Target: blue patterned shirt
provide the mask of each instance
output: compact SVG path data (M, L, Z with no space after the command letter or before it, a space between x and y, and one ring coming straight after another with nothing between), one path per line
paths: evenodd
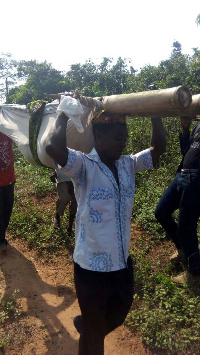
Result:
M116 271L125 268L129 253L130 231L130 224L134 200L135 188L135 174L141 171L153 168L150 148L134 155L121 156L115 163L117 168L119 181L119 187L110 169L101 161L95 149L89 154L85 154L68 148L69 154L67 164L61 170L67 174L73 181L75 190L75 195L77 200L78 206L76 218L75 237L74 261L79 264L82 268L95 271L104 272Z

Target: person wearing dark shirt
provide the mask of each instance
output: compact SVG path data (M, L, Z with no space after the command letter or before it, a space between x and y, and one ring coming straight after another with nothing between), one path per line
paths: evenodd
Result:
M183 156L179 166L178 167L175 177L163 194L156 208L155 213L156 218L165 230L167 235L175 245L177 251L170 259L174 262L186 262L187 266L187 271L176 277L172 277L172 280L179 283L185 283L192 276L200 276L200 255L198 243L197 226L200 213L200 123L198 123L190 135L190 128L192 117L182 116L180 118L182 127L182 131L179 136L181 151ZM178 222L176 222L172 216L173 212L179 208Z
M15 181L14 162L12 146L12 140L4 134L0 132L0 250L6 249L8 242L5 237L7 227L8 227L12 211L14 200L14 187Z

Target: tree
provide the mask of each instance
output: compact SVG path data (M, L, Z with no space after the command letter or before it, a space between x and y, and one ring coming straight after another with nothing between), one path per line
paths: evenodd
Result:
M194 52L192 56L182 54L181 49L181 45L178 41L174 41L172 51L169 59L161 61L158 66L154 66L148 65L142 68L137 72L131 64L129 59L119 57L114 65L112 58L104 57L99 65L89 59L83 65L79 63L71 66L69 71L65 73L55 70L48 62L39 63L35 60L29 61L21 61L18 65L17 70L18 78L24 80L25 84L9 89L7 93L6 102L9 103L26 104L32 101L45 99L44 93L57 93L65 91L74 91L77 87L82 95L95 97L106 96L116 94L144 91L148 90L150 84L154 83L161 89L173 87L181 85L186 85L191 90L192 94L196 94L200 92L200 50L197 48L193 48Z
M197 48L193 48L194 53L190 60L190 65L189 67L190 73L187 84L193 94L196 94L200 93L200 50Z
M182 51L181 53L182 47L181 45L178 41L174 41L173 44L173 49L171 55L170 59L171 58L172 59L177 58L181 56L182 56Z
M112 65L113 59L104 57L102 61L99 65L92 62L90 59L83 65L79 64L72 65L70 70L66 74L65 80L67 80L70 82L71 90L78 88L83 95L90 96L102 96L114 94L120 94L126 90L126 80L130 74L135 72L132 66L129 69L129 64L128 59L123 59L119 57L116 64Z
M16 61L12 59L12 55L9 53L1 53L0 58L0 99L3 100L7 100L9 93L10 88L17 83L17 71L16 69L17 65L17 61Z
M64 76L61 72L57 70L52 68L51 64L44 62L40 63L34 60L29 61L21 61L17 67L18 77L24 80L27 80L25 84L11 90L7 99L7 103L11 103L26 104L31 101L44 99L44 93L56 93L70 90L68 84L65 80Z
M200 25L200 12L197 17L195 23L196 21L197 26Z
M92 89L93 84L97 81L97 76L98 78L97 71L97 65L95 64L89 59L90 60L87 60L85 64L81 65L80 63L72 65L71 66L70 71L67 72L66 76L66 80L68 79L69 83L70 81L71 90L78 88L84 95L88 95L88 96L92 95L93 90Z
M145 65L138 73L131 73L128 78L127 81L127 92L139 92L148 90L148 86L153 83L157 84L158 87L161 87L160 83L160 74L158 68L154 66L149 65Z
M112 90L112 94L121 94L126 91L126 86L127 88L126 82L128 75L129 77L130 71L127 64L128 59L123 59L120 57L119 57L116 63L111 69L111 75L114 79L114 84Z

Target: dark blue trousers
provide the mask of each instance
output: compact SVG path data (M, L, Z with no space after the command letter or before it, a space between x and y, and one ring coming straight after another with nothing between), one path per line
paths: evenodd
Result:
M182 248L189 261L189 269L192 273L194 269L199 269L200 273L200 259L198 243L197 229L197 225L200 214L200 174L196 172L194 173L177 173L174 179L169 186L164 192L155 210L155 216L166 232L168 236L174 243L178 250ZM176 222L173 217L173 212L178 209L179 209L178 221Z
M14 200L14 187L15 183L5 186L0 186L0 243L5 242L7 242L5 238L6 230L9 224L10 219L12 212Z

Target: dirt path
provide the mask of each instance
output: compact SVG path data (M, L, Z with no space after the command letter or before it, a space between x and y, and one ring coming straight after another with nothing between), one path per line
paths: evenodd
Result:
M6 255L2 254L0 257L0 267L2 272L0 274L0 296L11 296L15 290L19 290L17 298L25 314L22 318L19 328L14 330L13 336L13 344L5 347L3 354L14 355L76 355L78 351L78 340L79 336L73 325L73 318L80 313L73 284L72 267L72 261L63 254L51 260L48 265L39 260L34 251L28 250L25 243L19 243L19 240L11 240ZM135 355L154 354L145 348L138 337L134 337L125 326L122 326L108 336L105 342L105 355L126 355L133 354Z

